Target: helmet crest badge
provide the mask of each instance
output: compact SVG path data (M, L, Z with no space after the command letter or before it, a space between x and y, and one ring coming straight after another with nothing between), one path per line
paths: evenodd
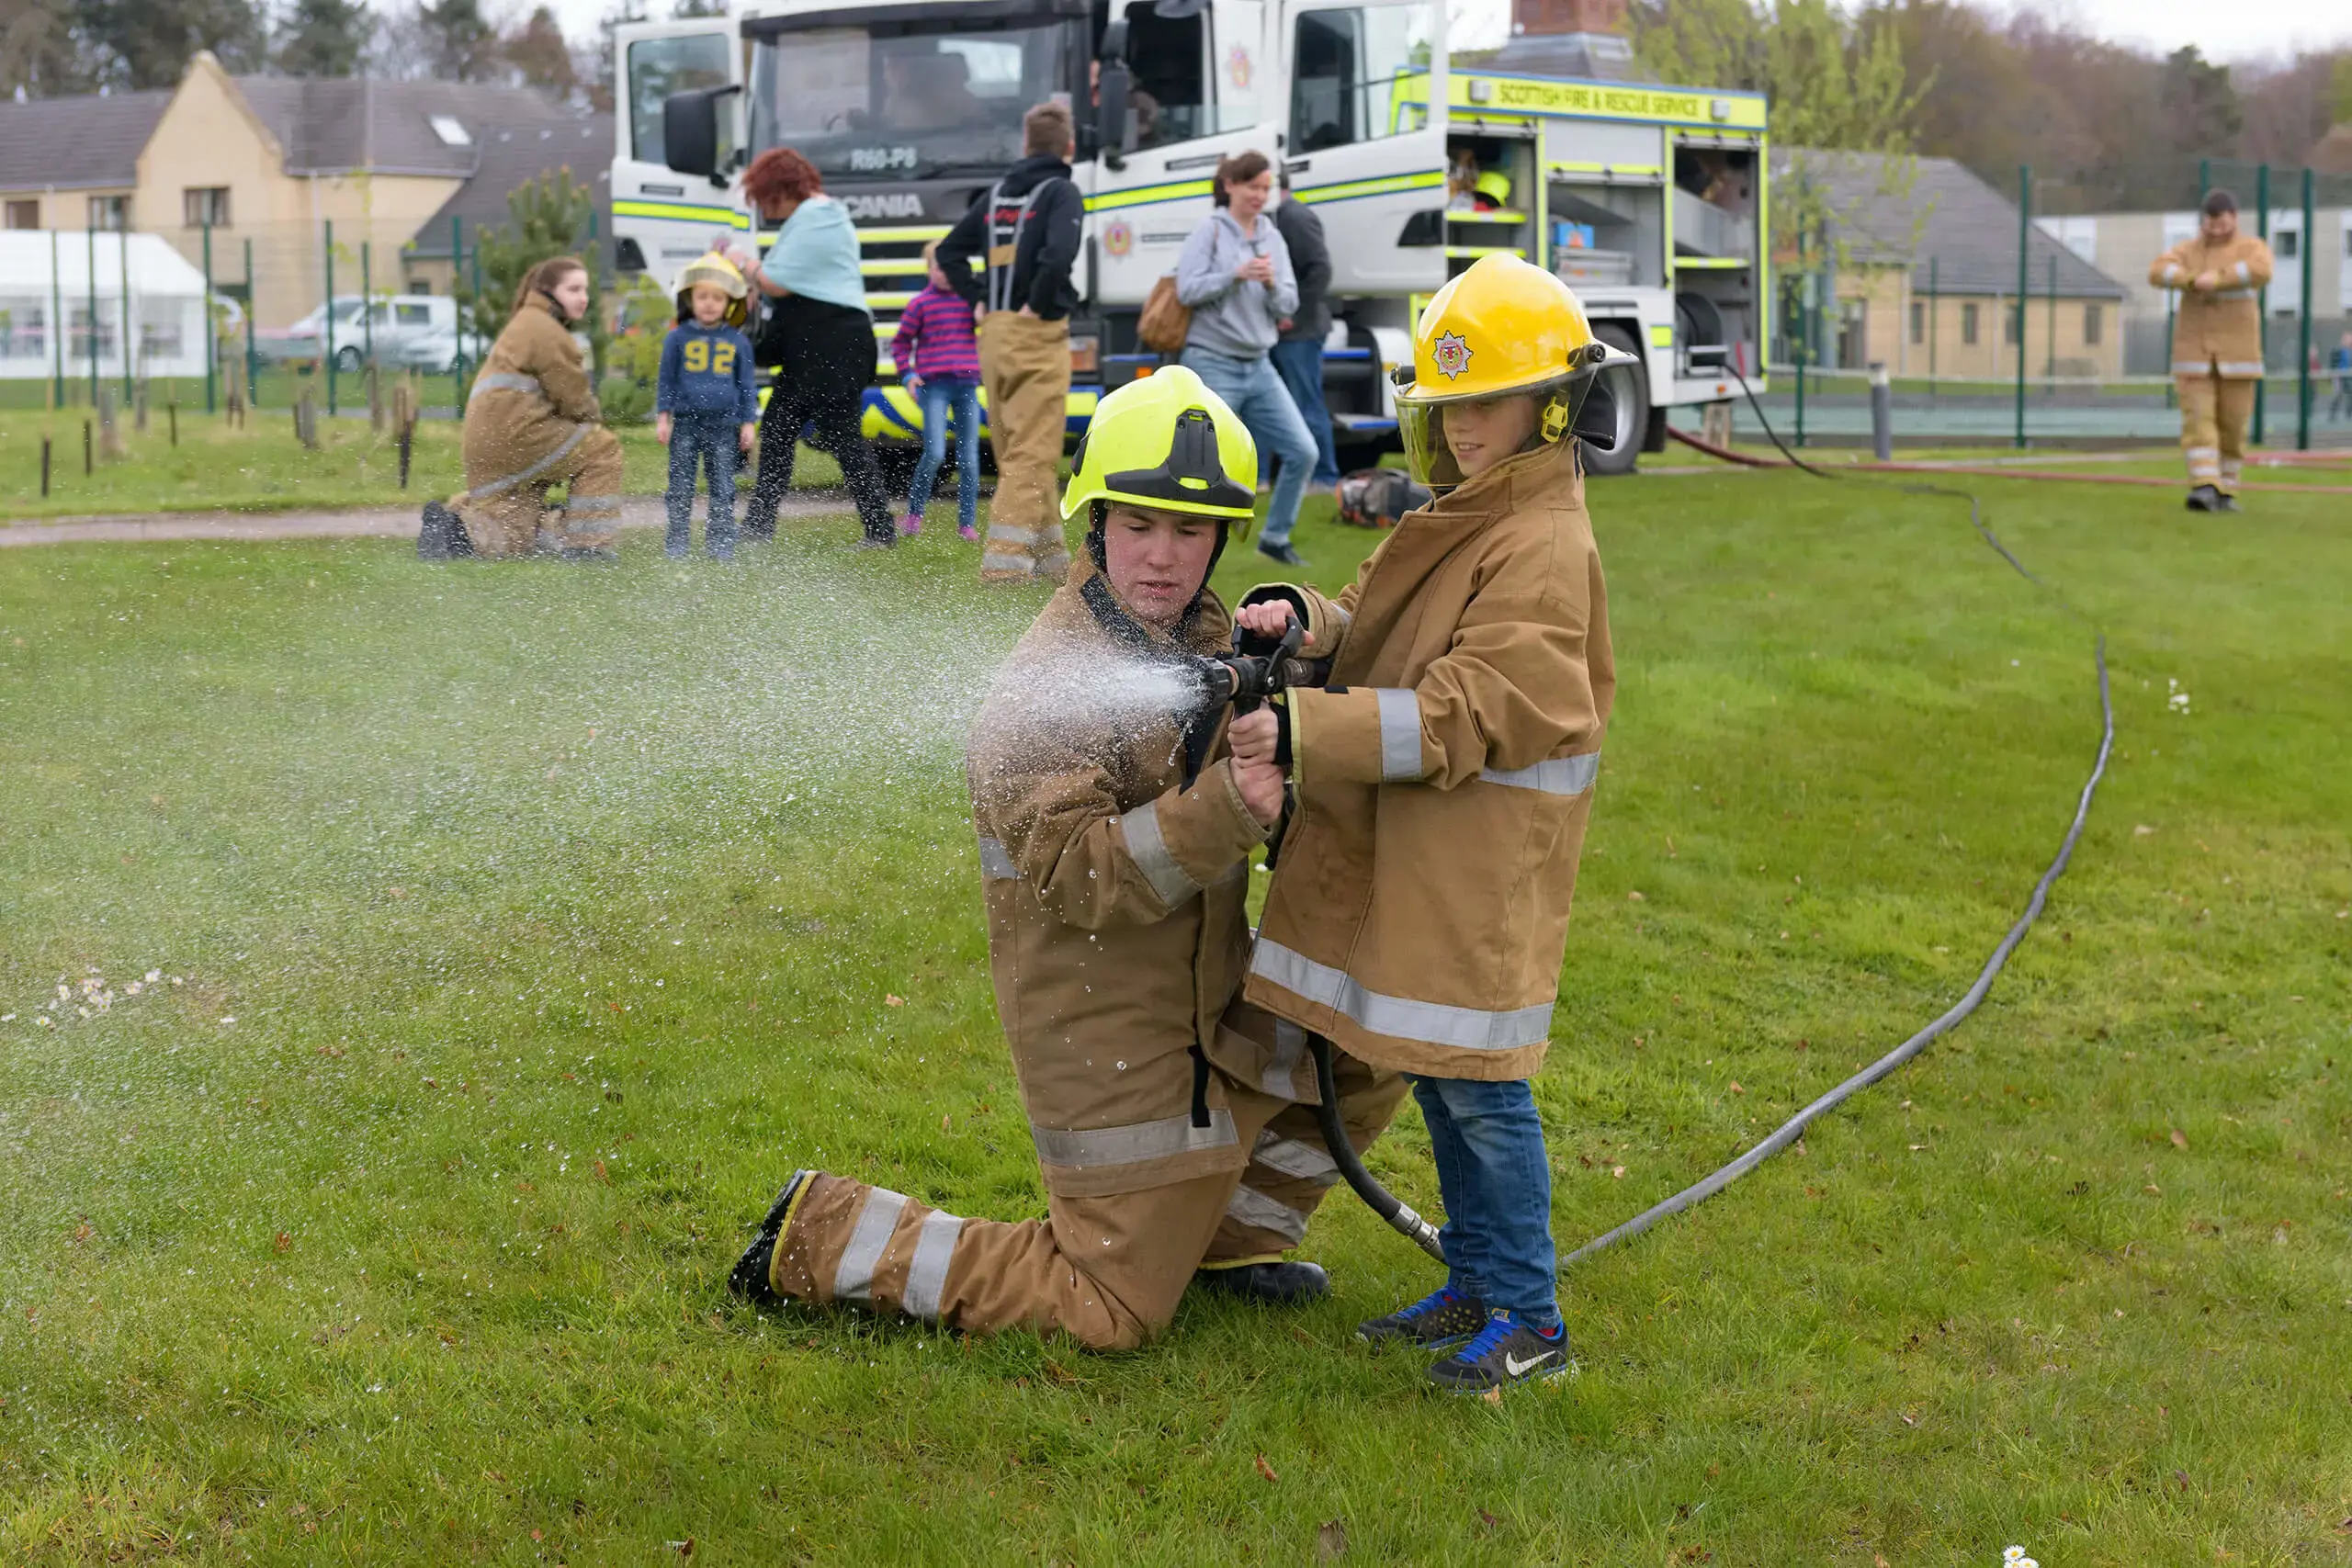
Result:
M1431 355L1437 369L1451 381L1466 372L1473 352L1459 333L1448 333L1437 338L1431 347Z

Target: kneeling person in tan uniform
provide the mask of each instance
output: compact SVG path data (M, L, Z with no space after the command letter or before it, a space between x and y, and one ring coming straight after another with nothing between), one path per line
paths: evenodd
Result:
M1231 762L1220 709L1204 703L1197 657L1225 647L1231 623L1205 583L1233 519L1251 515L1257 455L1243 425L1190 371L1170 367L1106 397L1075 460L1063 513L1089 517L1088 554L1012 655L976 726L967 759L997 996L1048 1194L1048 1219L1012 1224L958 1217L886 1190L816 1171L795 1172L729 1283L752 1299L857 1303L973 1332L1061 1329L1095 1348L1133 1348L1165 1325L1204 1258L1242 1266L1210 1277L1265 1296L1310 1294L1323 1287L1320 1269L1267 1257L1296 1235L1336 1171L1320 1142L1309 1142L1272 1019L1227 1015L1248 962L1248 858L1281 815L1280 769ZM1365 1143L1393 1111L1403 1086L1359 1068L1346 1111Z

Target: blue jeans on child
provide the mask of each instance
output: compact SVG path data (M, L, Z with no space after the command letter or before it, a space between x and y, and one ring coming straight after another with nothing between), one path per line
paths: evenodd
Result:
M1323 377L1324 344L1318 341L1282 341L1270 351L1271 361L1314 439L1317 455L1311 483L1327 488L1336 486L1339 480L1333 428L1326 399Z
M1313 437L1268 356L1242 359L1204 349L1186 347L1180 363L1193 370L1238 415L1256 443L1261 465L1276 457L1281 459L1260 544L1261 547L1286 545L1295 525L1300 501L1319 456Z
M1555 1247L1551 1232L1551 1180L1541 1120L1527 1080L1480 1081L1414 1076L1410 1081L1429 1131L1447 1219L1440 1234L1453 1290L1510 1312L1541 1331L1558 1325Z
M698 460L707 474L708 492L705 545L713 558L731 558L737 540L735 479L740 456L740 424L729 412L698 413L673 413L670 446L665 554L675 559L689 555L691 547L691 516Z
M979 475L979 428L978 383L947 376L925 376L920 391L923 452L910 487L909 513L921 515L929 502L945 455L949 414L952 408L957 444L958 496L958 526L965 529L976 526Z

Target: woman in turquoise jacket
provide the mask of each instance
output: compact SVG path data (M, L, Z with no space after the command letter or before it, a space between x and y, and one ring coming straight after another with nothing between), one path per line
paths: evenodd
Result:
M761 329L760 343L781 350L761 425L758 470L742 532L751 540L773 538L779 506L790 489L797 440L804 427L813 425L814 445L837 459L863 524L862 547L888 547L897 538L886 486L861 428L865 389L873 380L877 351L865 293L857 234L844 207L823 194L819 172L798 152L779 147L762 153L745 173L744 192L764 221L780 225L767 256L745 268L748 280L766 296L771 321Z

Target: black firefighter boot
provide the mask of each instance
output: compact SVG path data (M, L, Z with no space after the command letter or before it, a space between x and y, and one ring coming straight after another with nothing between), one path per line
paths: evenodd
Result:
M2185 509L2195 512L2215 512L2224 510L2222 499L2215 484L2206 483L2194 486L2186 497Z
M794 1171L762 1223L757 1235L735 1266L727 1283L730 1292L759 1305L775 1305L783 1300L771 1283L773 1261L796 1201L808 1187L816 1172L808 1168Z
M436 562L471 557L474 553L462 522L453 511L440 502L428 502L423 509L417 547L419 560Z
M1193 1275L1194 1283L1211 1292L1274 1305L1294 1306L1310 1304L1329 1295L1329 1275L1319 1264L1302 1260L1266 1260L1222 1267L1201 1267Z

